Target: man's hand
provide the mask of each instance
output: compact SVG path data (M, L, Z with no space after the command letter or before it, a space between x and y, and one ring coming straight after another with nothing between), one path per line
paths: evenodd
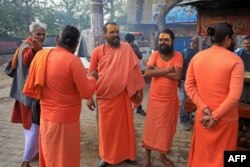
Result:
M202 117L200 121L205 128L209 128L213 126L215 123L216 125L216 121L211 117L213 116L206 115Z
M42 45L38 40L34 39L32 41L33 50L36 52L37 52L42 49Z
M175 68L173 66L171 67L170 67L166 69L166 73L170 73L175 72Z
M211 113L211 109L207 107L208 108L204 108L202 112L204 115L200 120L201 124L206 128L209 128L213 126L216 122L213 118Z
M208 108L204 108L202 112L204 115L208 115L211 116L211 109L207 107Z
M164 74L162 75L167 75L169 73L175 72L175 68L173 67L163 68L159 68L156 66L153 68L160 71Z
M137 91L134 96L134 103L138 104L141 103L141 102L143 98L143 94L142 90L138 91Z
M90 110L94 111L95 107L96 109L95 103L93 98L89 98L91 99L87 100L87 105Z
M95 77L96 81L98 78L98 72L97 71L93 71L89 74L94 77Z

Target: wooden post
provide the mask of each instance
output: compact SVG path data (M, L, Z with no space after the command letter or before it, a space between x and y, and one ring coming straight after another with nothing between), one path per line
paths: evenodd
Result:
M94 44L93 45L94 47L98 46L102 44L104 40L103 39L103 32L102 28L104 23L103 8L103 0L90 0L90 8L91 26L91 30ZM97 140L99 144L99 122L98 103L96 98L95 102L96 106L96 113L97 131Z
M103 10L103 1L101 0L90 0L90 8L91 16L90 14L91 20L91 28L94 40L94 45L95 47L102 44L103 42L103 33L102 28L104 23Z

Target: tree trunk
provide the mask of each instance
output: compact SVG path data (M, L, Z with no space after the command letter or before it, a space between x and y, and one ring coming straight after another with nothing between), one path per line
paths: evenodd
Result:
M159 15L156 17L156 21L159 32L160 31L164 30L166 27L165 17L169 11L179 3L183 0L169 0L169 3L166 3L162 8Z
M101 45L104 41L103 36L103 32L102 28L104 23L103 6L103 0L90 0L90 10L91 26L91 30L93 35L94 47ZM95 102L96 108L96 113L97 131L97 140L99 143L99 124L98 103L96 98Z
M104 23L103 10L103 0L90 0L90 11L91 25L91 29L93 34L93 38L94 44L95 47L103 43L103 33L102 28Z

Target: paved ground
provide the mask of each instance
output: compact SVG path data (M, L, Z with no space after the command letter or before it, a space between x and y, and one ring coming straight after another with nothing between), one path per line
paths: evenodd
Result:
M4 55L0 55L0 65L5 64L3 63L7 62L7 60L9 60L11 56L11 54L6 54Z
M11 80L10 78L0 73L0 167L19 167L22 159L24 141L23 136L23 132L22 127L18 124L14 124L10 123L10 119L12 107L14 101L10 98L8 96ZM85 106L86 101L83 101L84 106L82 110L81 118L81 167L97 167L99 160L98 151L96 117L96 113L91 111L87 109L86 104ZM173 160L177 167L183 167L187 166L188 149L190 144L191 136L192 131L182 131L178 128L177 130L172 148L172 151L169 157ZM145 117L134 113L136 131L138 152L137 150L137 159L139 163L137 166L141 165L144 155L144 150L141 146L141 137L143 132ZM163 165L159 162L157 153L152 153L152 159L153 167L163 167ZM148 93L149 83L144 92L145 98L142 104L145 110ZM125 163L113 166L120 167L128 167L134 165L129 165ZM32 162L32 167L38 167L38 160ZM249 141L249 136L243 136L244 142L247 142ZM243 147L245 145L243 142Z
M14 101L10 98L8 96L11 80L10 78L1 73L0 74L0 167L19 167L22 159L24 141L23 136L23 132L22 128L20 124L16 124L10 123L11 112ZM87 109L86 105L86 101L83 101L84 106L82 111L81 118L81 167L96 167L99 161L98 153L97 134L96 117L96 113L91 111ZM182 167L186 166L188 151L191 135L191 131L187 132L178 130L175 137L170 158L175 162L178 167ZM138 167L142 162L144 155L144 150L141 146L141 137L143 132L145 117L141 115L134 113L136 131L138 150L137 159L139 163ZM152 157L153 167L159 167L163 166L158 159L158 154L154 153L153 152ZM121 167L125 167L132 166L125 163L114 166ZM32 167L38 167L38 160L32 162ZM149 84L144 92L146 98L147 95ZM145 108L147 99L145 98L143 102L143 107Z

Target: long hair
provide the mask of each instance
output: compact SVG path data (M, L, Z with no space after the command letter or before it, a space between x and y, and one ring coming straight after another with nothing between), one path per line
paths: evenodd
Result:
M60 34L58 39L59 45L61 45L65 46L69 48L73 48L77 46L79 37L80 37L80 33L78 29L77 28L73 26L68 25L66 26L65 26Z
M215 43L219 44L223 42L223 41L228 34L229 38L230 36L231 38L234 33L233 28L231 24L225 22L223 23L218 23L213 26L213 27L211 26L207 28L207 33L210 37L211 35L211 43Z

